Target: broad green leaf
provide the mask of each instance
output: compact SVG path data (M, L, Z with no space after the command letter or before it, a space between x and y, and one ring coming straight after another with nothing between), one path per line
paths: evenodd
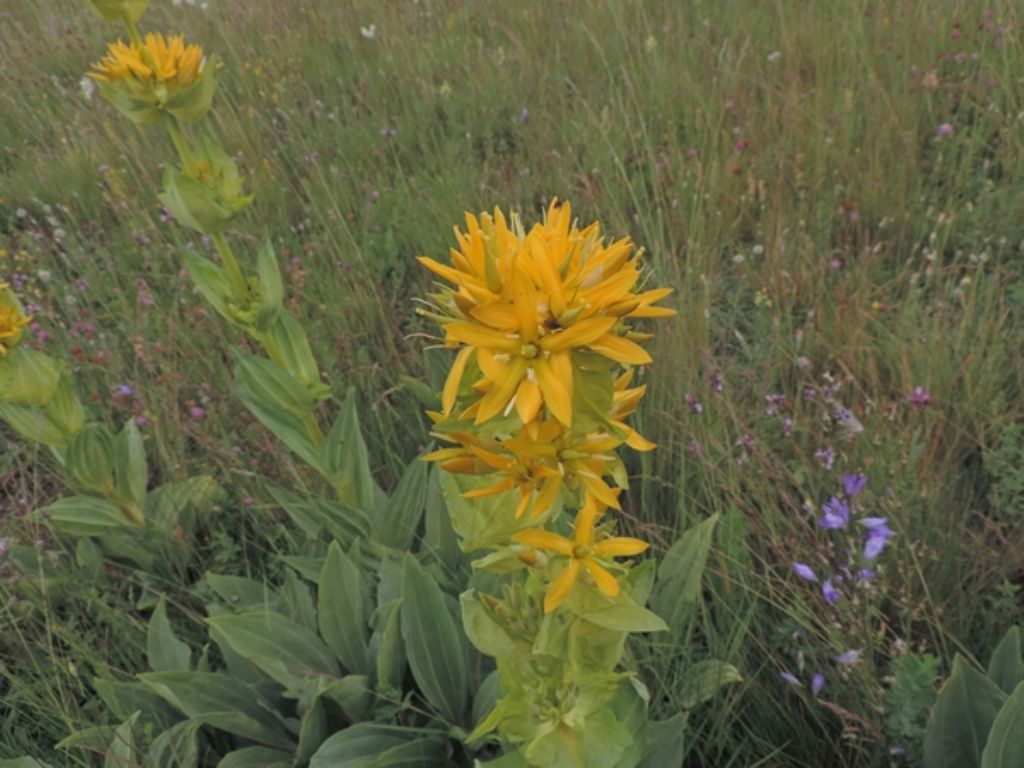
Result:
M304 762L310 759L327 737L329 733L326 715L321 699L317 697L312 704L302 716L299 734L299 741L295 757L297 761Z
M148 759L147 768L199 768L199 748L198 731L205 724L200 720L189 719L178 723L162 732L152 741L148 750Z
M997 685L1008 695L1014 692L1019 684L1024 678L1024 665L1022 658L1020 631L1019 626L1013 626L1003 637L993 653L988 668L988 674Z
M501 696L501 684L498 670L492 670L482 681L477 691L473 697L471 718L473 727L480 726L495 708Z
M536 738L525 747L524 754L531 765L544 766L586 766L590 768L614 768L625 750L633 743L632 735L618 722L609 710L602 710L586 718L585 724L579 728L565 727L551 730Z
M269 327L282 311L284 291L279 267L276 254L271 242L267 239L259 248L257 254L257 267L260 309L257 320L257 326L263 328Z
M225 490L209 475L198 475L182 481L174 481L166 483L146 493L144 509L147 523L167 533L172 533L179 528L188 535L193 534L198 523L208 518L213 508L225 498Z
M146 718L161 724L169 725L177 717L165 701L140 682L128 682L97 678L92 678L92 685L105 704L119 721L127 720L134 711L141 711Z
M68 435L64 432L41 411L35 408L26 406L20 406L9 403L0 402L0 416L18 435L27 440L40 443L55 448L65 448L69 440Z
M71 749L78 749L89 753L102 754L110 744L115 732L115 725L101 725L77 730L63 739L55 745L55 749L67 751Z
M66 457L66 464L68 471L76 482L82 486L108 496L114 489L113 479L114 463L114 437L106 425L98 423L88 423L71 438Z
M234 350L234 355L236 362L236 378L239 389L244 391L250 400L264 408L275 411L283 411L301 419L305 418L311 413L316 401L306 386L291 373L269 359Z
M622 591L616 598L610 598L593 589L576 589L571 599L566 601L566 607L582 618L601 627L615 631L631 633L664 631L669 629L661 617L635 602Z
M369 535L370 525L369 515L364 510L323 499L303 499L282 488L268 484L266 488L276 503L280 505L297 526L312 539L316 539L325 531L346 546L350 546L358 538L366 539Z
M622 683L613 699L605 706L614 716L616 721L632 735L632 742L625 748L615 768L634 768L643 756L646 746L646 730L648 722L647 712L650 699L650 694L646 687L636 678L629 678Z
M49 520L58 531L72 536L87 536L107 534L121 530L136 528L128 520L118 506L112 502L98 497L81 495L62 499L38 511L40 515Z
M294 570L303 578L318 585L326 557L317 557L294 555L282 555L277 558Z
M320 455L320 461L326 476L336 486L341 501L345 504L368 510L379 510L378 502L382 494L374 480L369 463L369 454L360 429L357 408L357 397L354 387L349 387L340 413L323 443Z
M678 693L679 706L684 710L689 710L713 697L722 686L729 684L742 682L742 676L736 668L725 662L714 660L704 660L692 665L687 671L682 688Z
M304 461L318 471L322 471L319 456L319 450L310 437L307 427L301 418L288 410L261 400L262 394L253 393L248 387L238 383L237 394L245 406L270 432ZM297 382L294 382L294 386L303 386Z
M377 768L403 766L422 766L443 765L443 744L436 738L424 737L421 731L372 723L359 723L335 734L326 740L311 760L309 768Z
M371 710L374 700L374 696L369 684L369 678L365 675L349 675L339 680L326 681L322 678L316 681L315 685L316 695L329 699L338 705L349 720L356 721L367 719L371 714Z
M713 531L718 519L716 514L683 533L662 558L651 603L652 609L664 619L670 627L677 629L681 627L700 593L702 577L711 545Z
M223 269L194 251L186 250L184 254L185 267L191 279L205 299L215 310L221 316L231 322L235 322L235 317L228 307L228 302L232 292L230 281Z
M377 608L384 614L383 628L379 634L379 646L375 655L378 687L400 692L405 675L407 660L402 638L400 598Z
M683 711L666 720L662 721L650 721L647 726L645 743L646 747L643 758L636 768L666 768L670 766L681 766L684 758L684 737L688 715Z
M134 734L134 727L141 713L136 712L116 729L108 748L104 762L104 768L137 768L140 764L138 760L139 754L136 746Z
M429 471L425 500L425 530L420 550L424 550L441 563L447 574L455 574L464 568L466 559L459 545L459 540L452 526L438 476L444 471L432 464Z
M161 597L149 621L147 632L147 653L150 669L154 671L189 670L191 661L191 652L189 646L177 638L174 634L167 617L165 599Z
M144 504L148 480L148 472L145 450L141 433L133 419L128 419L114 443L114 466L115 487L119 496L138 505Z
M211 726L265 745L285 749L293 749L294 743L275 715L260 705L258 692L239 678L217 673L209 673L172 671L147 673L139 675L143 683L189 718L201 720Z
M265 747L253 746L233 751L224 756L218 764L216 768L291 768L294 764L294 753L290 751L281 751Z
M467 636L476 648L486 655L497 658L509 657L518 651L514 642L486 609L473 590L469 590L460 594L460 602L463 627Z
M955 655L952 672L940 692L930 715L924 742L924 768L968 768L979 766L984 748L993 722L1007 697L991 679L976 670L961 655Z
M608 415L611 411L614 383L609 359L597 354L581 350L574 350L572 356L574 371L572 393L572 401L573 427L583 432L592 432L608 424Z
M365 614L362 579L357 567L341 548L336 540L330 544L319 579L318 614L320 633L324 641L341 663L344 668L351 673L370 673L370 660L368 654L368 618Z
M401 617L401 629L409 664L420 689L431 704L436 707L451 724L461 723L466 713L468 686L466 664L459 632L451 614L445 604L444 595L432 576L420 566L413 555L407 553L403 562Z
M71 374L64 368L60 374L60 379L56 389L43 410L44 417L65 435L73 435L81 429L85 422L85 412L83 406L76 393L74 381Z
M214 574L208 571L204 576L204 580L225 603L236 608L241 608L265 605L274 601L277 596L276 591L267 584L243 577Z
M307 387L312 395L319 400L329 398L332 388L322 380L305 331L300 323L291 315L286 312L282 312L271 327L269 332L273 338L285 368Z
M1024 683L1019 683L1005 702L994 720L981 757L981 768L1019 768L1024 760Z
M382 514L373 517L373 537L380 544L402 551L409 549L413 541L423 513L426 492L428 465L417 457L406 467L396 489L388 500Z
M285 582L279 590L280 612L297 623L314 633L317 631L317 610L314 604L311 588L306 584L292 571L285 571Z
M301 688L304 679L317 675L340 676L340 671L333 655L316 634L280 614L268 611L250 611L241 613L208 618L209 625L216 628L235 651L254 664L279 683L295 692Z

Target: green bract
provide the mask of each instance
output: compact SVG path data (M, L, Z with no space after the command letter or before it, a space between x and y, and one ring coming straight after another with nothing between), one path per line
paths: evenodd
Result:
M200 141L192 164L179 171L169 168L164 175L164 190L160 197L161 201L179 222L190 228L205 234L215 234L223 231L240 211L250 204L254 196L243 194L242 181L235 163L210 137L204 136Z

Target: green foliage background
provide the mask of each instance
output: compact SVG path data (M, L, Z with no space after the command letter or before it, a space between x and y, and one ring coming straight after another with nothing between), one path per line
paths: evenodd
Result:
M251 266L260 237L269 236L285 262L287 302L304 323L333 383L356 384L376 478L387 489L427 441L427 422L402 377L431 378L412 298L428 289L413 256L445 254L462 211L511 206L532 220L552 194L570 199L583 223L599 217L610 235L629 234L648 250L658 283L677 287L679 318L659 324L639 428L660 450L632 464L632 523L665 551L679 529L721 513L703 605L665 636L634 647L638 668L685 669L688 646L736 665L746 677L690 719L690 765L881 765L899 743L885 702L894 660L909 650L937 655L945 672L956 650L985 658L1007 626L1021 618L1020 439L1024 293L1024 70L1019 11L1013 3L707 2L291 2L210 0L208 9L155 1L146 26L179 32L217 52L225 66L214 115L219 138L241 163L257 200L233 235ZM197 555L206 568L281 583L278 555L290 552L297 535L251 473L313 484L231 394L229 346L234 337L178 272L189 232L162 218L156 196L171 143L126 125L107 105L79 95L80 76L100 55L111 30L70 1L16 2L0 10L0 279L21 282L51 351L63 351L74 364L81 391L99 414L141 416L157 480L210 472L232 489ZM139 588L125 577L101 590L55 569L56 588L36 590L7 573L0 585L0 756L34 753L102 716L87 681L97 670L138 671L145 656L145 617L135 611ZM790 576L794 558L826 570L830 543L813 524L813 513L836 489L840 471L869 475L868 513L889 516L898 536L882 560L877 591L829 610L814 590ZM2 433L0 441L0 536L40 546L45 564L73 556L25 514L61 493L44 457ZM818 699L779 681L779 670L808 673L827 669L829 684ZM680 693L668 677L654 703L669 714ZM831 659L849 647L862 650L859 664L838 668ZM920 411L905 399L919 385L934 399ZM765 415L768 394L786 395L781 416ZM861 431L841 426L835 408L851 410ZM831 471L814 454L828 446L838 455Z

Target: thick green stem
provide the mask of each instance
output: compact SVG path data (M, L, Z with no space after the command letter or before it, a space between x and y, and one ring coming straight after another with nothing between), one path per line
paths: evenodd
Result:
M136 45L141 45L142 39L137 27L135 23L124 17L124 23L130 42Z
M183 169L186 173L193 173L196 165L195 159L191 149L181 130L176 118L170 117L166 122L170 136L181 161Z

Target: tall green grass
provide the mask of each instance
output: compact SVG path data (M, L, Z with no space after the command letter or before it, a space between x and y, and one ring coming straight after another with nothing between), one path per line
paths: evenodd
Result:
M189 35L226 63L215 114L217 134L243 164L258 200L237 231L241 250L251 256L256 235L272 237L286 263L289 296L336 385L357 384L374 459L384 482L428 440L426 423L400 376L426 376L423 332L411 300L429 287L412 256L445 253L463 211L509 206L532 220L552 194L569 199L583 223L599 217L610 235L629 234L648 251L656 282L677 287L679 316L657 329L641 431L661 445L653 457L633 460L632 523L668 546L679 527L722 512L704 606L690 620L694 659L710 654L738 665L748 682L708 705L690 725L689 765L884 765L895 743L882 726L888 659L903 648L985 656L1007 624L1022 618L1013 585L1023 567L1019 510L993 504L992 486L1009 481L984 461L1022 416L1024 269L1024 56L1015 4L910 1L886 7L855 2L441 3L210 1L208 10L155 2L145 25ZM238 492L205 556L222 567L263 573L288 535L271 506L242 506L252 467L290 477L289 460L232 396L226 349L239 339L205 308L180 271L179 251L195 238L161 216L155 193L172 148L79 94L79 79L113 33L71 2L49 0L7 8L0 38L0 249L0 279L20 273L51 348L67 351L96 410L118 417L143 416L157 472L174 479L202 466ZM43 597L8 607L3 619L3 751L45 753L45 745L97 717L84 670L112 666L129 672L143 640L125 588L73 599L59 616ZM849 470L866 472L865 513L889 516L898 536L881 559L876 589L828 608L814 589L791 576L793 559L826 570L833 548L813 520ZM61 549L22 515L56 491L43 458L12 442L0 459L4 535ZM660 707L668 715L688 650L653 640L636 651ZM780 670L796 672L802 652L806 670L824 670L829 682L818 699L779 680ZM853 435L834 418L836 406L851 410L863 429ZM832 657L852 647L863 651L858 664L839 668ZM61 646L62 622L73 621L84 642ZM919 385L934 399L917 411L905 399ZM770 393L786 397L779 415L765 415ZM837 457L828 471L814 453L830 445ZM87 641L114 632L115 645Z

